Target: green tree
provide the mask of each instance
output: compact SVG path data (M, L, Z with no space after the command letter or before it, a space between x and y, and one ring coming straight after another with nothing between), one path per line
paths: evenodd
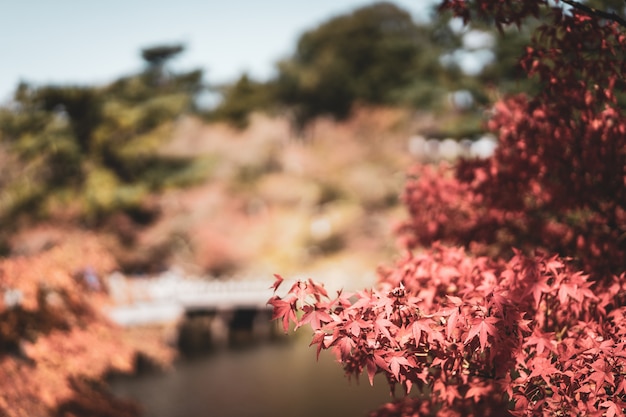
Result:
M443 70L438 61L438 53L433 53L433 44L430 30L413 22L409 13L390 3L381 2L332 19L316 28L305 33L300 37L294 55L278 64L278 75L274 86L277 100L293 110L296 124L301 127L313 118L322 115L330 115L339 119L347 117L354 103L385 104L397 102L398 92L420 77L426 82Z
M271 87L266 84L260 83L250 79L247 74L243 74L235 84L226 86L222 88L223 100L215 110L211 112L211 117L220 120L224 120L241 129L247 127L250 113L259 109L266 109L272 107Z
M66 213L69 204L80 219L96 223L119 210L135 213L148 193L176 183L182 178L179 174L189 165L191 160L161 156L158 152L159 146L170 137L176 117L193 110L194 95L202 86L202 72L198 70L168 75L167 83L154 84L154 67L149 67L145 71L124 77L106 86L78 86L50 85L36 87L23 83L18 86L12 103L0 109L0 143L4 151L11 155L12 169L1 181L0 220L6 234L14 225L17 217L35 218L52 215L59 207ZM147 61L160 68L174 55L182 51L176 48L163 50L151 48L143 51Z
M152 82L156 85L161 85L167 82L167 75L165 69L166 63L184 51L184 46L179 44L173 45L158 45L141 49L141 55L148 65L148 69L145 73L150 76Z

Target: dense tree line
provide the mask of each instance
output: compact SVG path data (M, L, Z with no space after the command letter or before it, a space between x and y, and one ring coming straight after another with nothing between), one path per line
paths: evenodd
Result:
M451 24L452 14L434 14L430 21L416 23L407 11L389 2L379 2L330 19L305 32L299 37L293 53L276 64L277 75L266 82L253 81L244 75L235 84L222 86L223 101L212 114L213 118L229 120L239 127L246 127L249 113L256 111L286 112L291 118L296 129L301 129L318 117L348 118L355 105L383 105L404 106L427 111L449 110L448 94L458 90L468 90L473 94L476 106L473 110L476 118L480 119L482 107L489 102L489 90L503 92L530 88L521 67L511 68L531 35L528 30L507 30L503 38L494 38L494 45L485 47L494 57L478 74L465 74L457 56L464 47L465 30L455 30ZM490 25L482 24L475 27L475 32L490 35L496 32Z

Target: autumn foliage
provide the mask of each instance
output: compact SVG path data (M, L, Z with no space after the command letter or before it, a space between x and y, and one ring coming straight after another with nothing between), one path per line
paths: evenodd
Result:
M522 66L544 86L538 95L508 97L495 104L487 127L498 136L499 145L493 157L485 160L463 160L454 167L417 166L411 171L403 197L411 217L398 229L407 253L392 267L380 269L378 287L351 294L330 295L312 280L295 283L284 296L271 298L275 318L282 321L285 331L307 324L314 330L312 346L333 351L349 376L366 375L372 384L376 374L383 374L393 388L398 386L409 395L374 412L379 416L431 415L444 416L571 416L623 416L626 410L626 119L620 109L626 71L626 32L620 18L569 1L570 9L549 6L547 1L447 0L440 6L469 22L476 18L491 21L501 30L509 30L534 16L545 19L521 59ZM283 278L278 277L275 286L278 290Z
M581 415L590 415L605 408L626 406L626 363L624 307L625 275L614 277L608 287L589 281L588 276L574 271L557 256L540 255L530 258L518 253L507 262L469 256L463 249L436 246L418 255L409 253L392 269L381 271L379 288L329 297L323 288L311 281L295 283L285 297L272 299L276 317L281 318L286 329L309 324L314 331L313 342L319 352L328 348L335 353L348 375L358 376L364 372L372 383L376 373L384 373L392 387L399 384L406 393L415 393L415 407L428 415L497 415L510 407L514 415L572 415L573 410L580 410ZM380 415L400 415L382 410ZM300 318L295 311L303 311Z
M105 275L115 267L113 259L92 235L85 235L34 256L15 257L0 261L0 415L10 417L55 416L135 416L138 411L136 406L114 398L107 390L103 380L109 372L129 372L133 370L138 353L143 351L155 360L167 360L169 353L165 350L154 349L150 343L134 339L108 321L100 310L107 302Z
M436 240L472 247L473 252L510 256L512 246L518 247L528 253L537 248L575 258L579 266L594 275L620 273L626 264L626 120L620 108L620 100L624 99L624 77L626 70L626 29L613 22L604 21L573 9L566 15L559 8L551 10L553 20L538 29L532 44L527 47L521 63L531 77L538 77L544 87L536 97L518 96L506 98L494 105L488 128L498 135L499 145L492 159L461 161L446 178L440 172L433 176L431 168L417 167L413 169L404 197L412 217L400 229L409 247L429 244ZM517 2L481 1L479 11L491 16L501 25L511 22L520 24L542 1ZM446 1L443 6L452 7L468 20L472 17L470 2Z

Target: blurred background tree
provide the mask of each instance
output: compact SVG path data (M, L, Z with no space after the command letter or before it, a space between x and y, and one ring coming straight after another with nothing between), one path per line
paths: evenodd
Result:
M141 54L142 58L148 63L148 73L154 77L154 81L156 85L166 81L165 64L185 50L183 45L159 45L142 49Z
M439 63L437 47L432 41L430 28L414 24L409 13L391 3L383 2L364 7L348 14L336 17L314 29L306 32L299 39L293 56L278 63L278 75L274 84L277 101L291 108L296 125L300 128L317 116L328 115L341 119L348 116L353 105L358 102L366 104L388 104L397 103L398 91L421 79L422 83L431 83L444 69Z
M240 129L246 128L249 123L249 116L252 112L260 110L267 110L275 107L271 89L264 83L258 82L249 78L247 74L243 74L234 84L223 86L219 88L223 97L220 103L210 114L208 120L227 120L234 126Z
M314 118L329 116L339 120L347 118L355 105L381 105L406 107L439 114L457 113L458 124L438 127L433 135L459 138L476 135L483 131L483 113L498 95L537 88L537 84L526 78L517 61L522 49L530 37L530 28L507 27L501 37L489 22L479 22L470 28L464 27L448 13L433 14L428 21L415 22L407 11L389 2L378 2L332 18L303 33L298 40L294 53L276 64L276 76L266 82L253 81L245 74L233 83L216 87L223 98L219 105L208 113L208 120L224 120L239 128L246 128L250 112L261 111L289 114L296 132L301 132ZM470 97L459 105L458 97Z
M76 86L48 85L37 87L23 83L18 86L11 105L0 109L0 142L4 150L11 155L12 168L2 180L2 197L0 201L0 224L3 235L9 233L22 221L53 217L72 218L97 226L111 214L122 211L139 223L147 221L155 215L145 204L146 197L151 193L169 186L183 185L192 180L183 173L192 160L158 154L158 147L171 136L177 118L194 110L194 96L202 87L202 70L179 73L166 73L165 64L174 56L184 51L182 46L145 48L141 53L149 64L145 71L121 78L106 86Z

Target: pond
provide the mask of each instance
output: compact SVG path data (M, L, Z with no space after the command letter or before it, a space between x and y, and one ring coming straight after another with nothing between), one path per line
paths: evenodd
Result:
M111 381L113 392L119 396L134 399L142 405L145 417L317 417L325 416L363 417L391 399L388 386L382 375L377 375L373 388L365 375L361 375L360 382L348 380L330 352L322 352L317 362L314 347L308 347L308 338L291 334L288 341L280 340L237 349L231 348L179 360L173 370L161 373L151 373L130 377L116 378Z

